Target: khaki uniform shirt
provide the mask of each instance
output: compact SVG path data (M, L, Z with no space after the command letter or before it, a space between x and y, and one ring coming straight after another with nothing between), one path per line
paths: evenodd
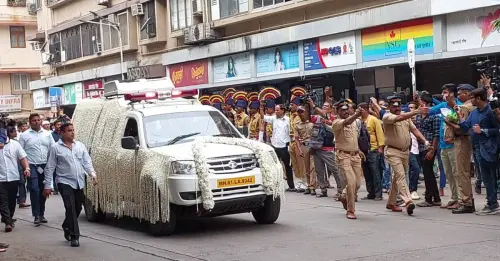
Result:
M385 142L388 147L391 147L405 151L405 150L409 150L411 144L411 140L410 131L416 129L414 123L409 119L403 121L395 122L398 116L388 112L389 113L385 113L382 120L385 134Z
M355 152L359 151L358 142L358 130L357 125L355 121L349 125L344 126L345 119L337 118L333 120L332 127L335 138L335 145L337 150L349 152Z
M293 133L294 131L294 137L296 137L298 138L300 142L304 142L310 140L312 132L313 127L313 123L309 122L310 121L305 122L299 121L294 126Z
M290 114L290 137L292 142L294 141L294 137L295 127L296 124L301 122L300 118L296 112Z
M254 115L248 116L250 117L249 124L249 138L254 139L258 139L259 137L260 126L263 124L262 121L261 117L259 113L255 113Z
M242 128L247 125L245 124L247 120L248 115L246 113L242 112L240 113L236 113L235 119L236 127L238 128Z

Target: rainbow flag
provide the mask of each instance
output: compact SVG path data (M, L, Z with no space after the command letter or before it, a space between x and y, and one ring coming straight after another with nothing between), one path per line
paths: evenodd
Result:
M371 28L362 30L362 56L363 62L373 61L396 58L407 56L407 43L409 38L414 38L416 55L431 54L434 52L433 36L433 17L425 18Z

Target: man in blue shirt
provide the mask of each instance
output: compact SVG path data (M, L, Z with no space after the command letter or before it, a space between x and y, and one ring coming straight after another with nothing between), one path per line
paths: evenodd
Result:
M451 200L446 204L442 205L443 208L456 209L460 206L459 201L460 197L459 192L458 179L456 169L456 160L454 146L453 141L450 143L445 141L444 136L445 123L444 122L444 117L441 117L440 139L439 143L439 147L441 150L441 159L443 163L444 167L444 171L449 182L451 191ZM455 84L445 84L442 88L442 94L445 101L429 109L429 115L441 114L441 109L446 108L453 110L456 105L463 105L457 98L457 88Z
M481 210L475 213L481 215L495 214L499 209L499 205L497 200L496 183L496 167L499 136L499 123L493 111L488 103L487 92L484 88L479 88L471 91L472 104L478 108L474 109L467 119L463 119L460 113L461 121L459 125L461 130L465 132L472 128L471 139L474 151L474 160L479 162L480 174L486 187L486 191L487 205Z

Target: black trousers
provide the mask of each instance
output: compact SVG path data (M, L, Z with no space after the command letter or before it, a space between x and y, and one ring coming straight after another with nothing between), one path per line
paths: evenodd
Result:
M285 148L274 148L275 151L279 160L282 161L285 167L287 182L288 186L291 190L295 188L292 168L290 165L290 155L288 151L288 142Z
M0 207L1 221L6 224L11 225L13 224L12 218L14 215L17 203L17 194L19 186L19 181L11 181L9 182L0 182Z
M84 193L83 189L74 189L69 185L61 183L57 183L58 189L63 201L65 209L65 219L62 225L63 230L67 231L72 238L77 239L79 238L80 234L78 222L78 218L82 210L84 202Z
M425 159L426 151L420 154L422 162L423 171L425 187L425 198L426 202L430 203L437 202L441 202L438 187L433 168L436 155L430 160Z

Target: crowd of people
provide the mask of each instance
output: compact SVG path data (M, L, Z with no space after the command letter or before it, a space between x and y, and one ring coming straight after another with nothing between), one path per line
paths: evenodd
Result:
M79 246L79 231L77 219L82 209L83 199L84 178L87 173L92 181L96 183L96 176L87 150L84 145L74 139L74 127L67 116L62 115L55 119L52 123L47 120L42 120L44 116L34 113L29 116L28 123L21 121L14 125L12 121L0 129L0 208L1 220L5 225L5 232L10 232L15 228L16 220L14 216L17 204L19 208L31 208L34 226L49 222L45 217L45 203L51 194L61 194L65 209L65 219L62 226L66 240L70 241L73 247ZM5 252L9 245L4 243L0 243L0 252ZM29 194L31 204L27 204L27 194Z
M499 193L497 172L500 110L489 106L494 93L487 79L482 78L483 87L475 88L468 84L445 84L440 95L432 95L426 91L415 93L409 103L403 95L397 94L378 101L374 98L356 105L349 99L334 101L331 87L325 87L325 101L320 108L302 86L291 88L290 102L284 102L278 89L271 87L264 88L259 92L248 93L229 88L218 94L201 96L200 101L204 104L214 106L223 112L231 122L249 138L270 144L283 164L285 176L288 186L287 191L327 198L330 176L334 177L337 189L334 198L342 203L348 219L356 219L355 204L358 199L358 190L364 177L367 193L363 200L383 201L383 193L388 193L386 208L394 212L402 212L404 207L408 215L412 215L416 207L439 207L450 210L456 214L464 213L491 214L498 211L497 192ZM473 186L477 195L481 193L482 183L486 189L487 205L476 211L473 199ZM422 178L425 184L424 200L415 205L420 198L417 192L418 184ZM451 201L441 202L447 179L450 187ZM472 172L477 176L475 187L471 183Z

